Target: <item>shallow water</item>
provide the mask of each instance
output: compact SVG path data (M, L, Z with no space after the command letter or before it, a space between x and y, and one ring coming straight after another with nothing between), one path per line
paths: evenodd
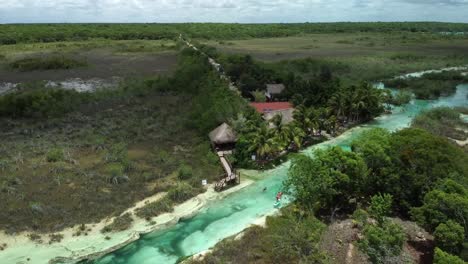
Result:
M428 73L440 73L446 71L463 71L468 69L468 66L460 66L458 67L450 67L441 69L433 70L429 70L418 72L411 73L407 74L397 77L398 78L418 78ZM464 73L463 73L461 74L466 74Z
M209 204L193 218L182 221L172 228L149 234L121 249L93 262L97 264L123 263L128 264L174 263L181 257L188 256L208 249L224 238L238 233L253 223L260 217L273 213L277 210L274 206L275 194L281 187L282 182L286 177L290 163L286 163L272 170L261 173L262 179L245 188L222 199L214 201ZM460 85L453 96L442 98L433 101L415 100L403 107L395 108L393 114L382 116L370 123L353 129L334 139L306 149L304 153L310 156L316 149L339 145L345 148L349 147L349 143L358 135L367 129L375 127L382 127L393 131L407 127L415 115L424 110L439 106L468 106L468 85ZM267 187L267 191L262 193L263 187ZM284 206L288 201L283 202Z

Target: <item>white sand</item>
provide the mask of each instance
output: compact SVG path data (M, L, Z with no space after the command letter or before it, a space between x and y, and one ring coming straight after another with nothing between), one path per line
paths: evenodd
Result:
M135 221L130 229L125 231L115 233L103 234L100 231L103 227L112 222L112 218L103 220L99 223L87 225L87 227L92 229L87 236L82 235L75 238L71 235L77 231L79 226L72 228L68 228L59 233L65 236L61 242L50 245L48 243L48 235L43 235L43 243L39 244L30 240L27 232L11 236L0 231L0 244L7 243L7 248L0 252L0 263L29 263L34 264L57 263L75 263L80 260L100 257L138 239L141 235L176 224L182 218L188 218L194 215L205 206L207 202L219 199L229 194L237 191L253 183L253 180L244 179L241 184L221 193L215 192L212 185L208 186L208 191L195 197L182 204L176 206L173 212L160 215L151 219L156 223L152 225L147 221L134 216ZM149 202L156 201L165 195L163 194L158 194L141 201L125 212L131 212ZM109 241L104 237L110 236Z

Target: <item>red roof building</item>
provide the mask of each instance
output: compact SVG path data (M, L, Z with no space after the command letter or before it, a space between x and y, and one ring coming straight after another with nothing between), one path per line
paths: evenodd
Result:
M291 103L287 102L268 102L264 103L250 103L250 105L256 109L259 113L263 114L275 111L282 110L292 109L293 107Z

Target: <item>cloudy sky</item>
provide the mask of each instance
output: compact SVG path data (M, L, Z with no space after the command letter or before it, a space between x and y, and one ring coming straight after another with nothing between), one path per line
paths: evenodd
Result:
M60 22L239 22L243 23L278 22L320 22L343 21L431 21L468 22L468 0L0 0L0 23Z

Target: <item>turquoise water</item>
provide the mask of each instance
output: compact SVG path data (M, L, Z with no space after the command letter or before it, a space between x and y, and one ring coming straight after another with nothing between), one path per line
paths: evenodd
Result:
M181 257L188 256L208 249L224 238L240 232L262 216L270 214L276 210L274 206L275 196L286 176L290 163L286 163L274 169L261 173L262 179L245 188L222 199L211 202L194 217L180 222L171 228L146 235L125 247L93 262L97 264L112 264L116 263L135 264L174 263ZM355 128L334 139L306 149L304 153L310 156L317 148L325 148L336 145L347 148L352 140L363 131L375 127L381 127L394 131L408 126L415 115L424 110L439 106L468 106L468 85L461 85L453 96L443 98L434 101L414 100L410 104L394 109L394 114L382 116L363 126ZM267 186L267 192L261 191Z

